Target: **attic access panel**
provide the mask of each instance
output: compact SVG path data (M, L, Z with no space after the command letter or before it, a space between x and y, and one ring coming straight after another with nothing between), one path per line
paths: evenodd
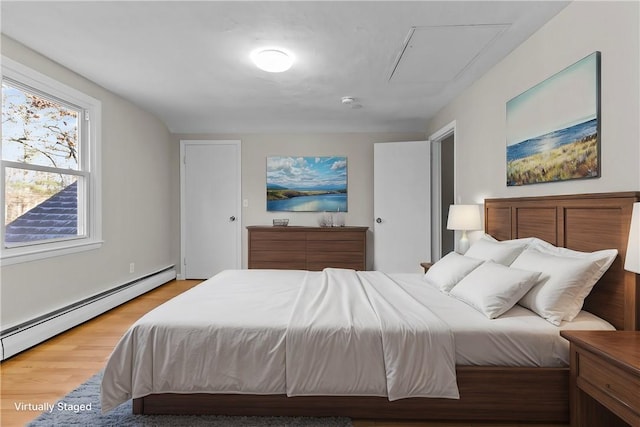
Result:
M411 28L403 48L398 56L389 80L395 83L445 83L456 79L465 72L488 47L503 33L509 28L510 24L476 24L470 25L420 26Z

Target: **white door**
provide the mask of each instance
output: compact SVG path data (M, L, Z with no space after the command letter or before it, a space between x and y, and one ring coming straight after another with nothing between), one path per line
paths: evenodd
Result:
M182 276L186 279L206 279L225 269L241 269L241 240L240 201L241 195L240 174L240 141L181 141L181 222Z
M388 273L406 273L423 272L419 263L431 261L430 178L430 141L379 143L374 144L374 269Z

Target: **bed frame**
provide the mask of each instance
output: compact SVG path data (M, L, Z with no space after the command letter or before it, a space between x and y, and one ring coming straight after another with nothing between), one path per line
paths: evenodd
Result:
M545 422L567 423L569 419L569 368L534 368L457 366L457 380L461 398L457 400L421 398L403 399L391 402L387 398L349 396L286 397L281 395L156 394L133 400L133 411L137 414L209 414L275 416L344 416L356 418L478 421ZM625 271L623 267L633 203L640 200L640 192L611 193L496 199L486 199L484 207L486 232L501 240L536 236L556 245L583 251L616 248L620 253L607 273L603 276L585 302L585 309L607 320L619 329L638 330L640 323L640 280L638 275Z

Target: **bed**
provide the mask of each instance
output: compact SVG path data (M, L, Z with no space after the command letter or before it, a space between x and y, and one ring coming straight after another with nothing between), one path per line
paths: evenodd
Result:
M529 363L513 360L487 360L468 365L464 355L467 351L456 349L454 359L458 396L432 397L406 397L405 390L398 390L395 400L380 395L379 385L371 384L370 392L354 396L340 390L323 395L305 390L304 383L294 397L287 396L276 381L265 379L266 388L250 394L227 392L222 388L205 393L180 390L170 393L153 393L134 399L134 412L142 414L174 414L279 415L342 416L364 418L544 422L568 422L568 369L561 356L554 357L557 361L533 361ZM616 259L585 300L584 311L576 322L565 322L572 328L582 322L589 326L595 315L617 329L637 330L639 323L638 308L640 289L637 276L622 269L633 202L640 200L640 192L501 199L486 199L485 204L485 232L500 240L505 240L535 236L557 246L588 252L612 248L618 251ZM411 295L425 290L415 283L416 276L399 276L390 277ZM403 378L430 367L410 364L407 371L398 374ZM528 310L516 307L503 316L507 318L522 315ZM418 396L430 396L427 384L422 384ZM154 355L137 355L132 351L130 358L140 357L153 359ZM386 289L386 285L373 283L370 289ZM427 299L438 299L438 293L423 296ZM125 358L113 364L121 366L128 363ZM254 365L259 368L270 361L262 360ZM294 287L283 286L282 293L290 292ZM260 376L260 368L247 374ZM303 366L294 368L304 373L308 367ZM472 351L474 345L467 345L468 351ZM258 314L259 298L255 302ZM305 375L297 374L302 381Z

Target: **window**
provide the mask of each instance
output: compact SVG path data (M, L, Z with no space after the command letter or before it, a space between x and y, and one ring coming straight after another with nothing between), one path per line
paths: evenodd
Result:
M99 143L98 132L101 108L99 101L6 58L2 58L2 137L0 193L2 198L2 236L1 256L3 265L96 248L101 244L100 198L100 177L98 165Z

